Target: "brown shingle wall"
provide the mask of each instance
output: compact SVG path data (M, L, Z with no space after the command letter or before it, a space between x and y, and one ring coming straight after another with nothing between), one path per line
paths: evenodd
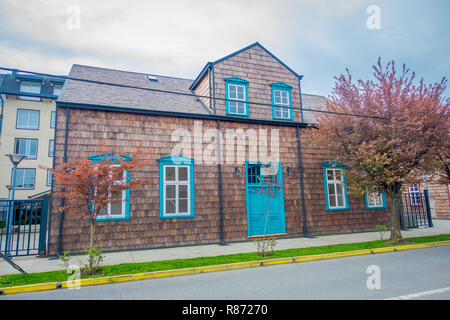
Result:
M308 141L308 131L303 130L302 133L302 155L304 171L304 178L305 198L307 205L307 231L313 234L344 233L362 231L374 231L376 225L389 225L389 213L387 209L378 209L366 210L365 205L364 198L355 195L349 194L349 199L350 209L341 211L326 211L326 204L324 188L324 181L322 163L331 160L329 155L326 149L317 146ZM388 204L389 208L389 201L387 198Z
M203 97L208 97L211 95L212 96L212 92L210 95L210 84L209 83L210 79L210 75L208 72L203 79L197 86L194 91L195 94L202 97L199 98L208 109L213 113L212 97L211 98L212 99L206 98Z
M297 76L284 67L279 62L258 46L254 46L229 58L214 65L215 91L216 98L225 98L225 83L224 78L237 77L249 81L248 88L249 102L272 104L270 84L281 82L292 86L292 104L293 108L300 108L299 85ZM249 104L249 114L250 118L272 120L272 106L263 105ZM221 115L226 115L226 105L224 100L216 100L216 114ZM301 117L300 110L293 110L293 117L294 121L301 121Z
M139 174L149 174L153 179L153 183L131 191L130 212L130 220L96 222L96 245L105 250L120 250L197 244L216 243L220 241L219 195L217 162L203 164L198 155L207 148L215 145L214 141L207 140L194 144L191 157L195 159L194 171L195 183L195 218L159 219L159 165L156 159L153 165L142 170ZM158 116L141 115L129 113L71 109L67 150L68 161L76 160L84 154L89 155L97 154L96 146L101 141L114 148L115 152L127 154L133 152L133 147L144 141L144 147L157 149L156 158L168 156L177 142L170 141L173 131L181 128L189 131L195 143L194 127L201 125L204 133L207 129L217 130L216 121ZM335 233L368 230L374 230L377 224L387 224L387 215L385 210L364 210L364 199L350 196L350 210L339 212L326 212L325 207L325 198L321 162L328 160L324 150L315 148L304 143L303 152L307 222L308 231L313 234ZM283 164L283 177L287 178L287 167L292 168L293 174L286 182L284 193L286 230L289 236L300 235L302 231L302 212L296 137L296 128L229 122L221 121L221 129L223 146L222 155L226 155L227 147L225 139L227 131L240 129L247 133L249 129L264 133L268 138L268 154L271 154L271 135L278 130L280 160ZM247 220L245 178L245 160L266 160L249 158L249 148L248 143L244 150L240 150L237 154L245 154L244 158L237 162L227 163L224 157L222 166L223 190L224 234L225 241L239 241L247 239ZM63 224L62 249L81 253L89 244L89 225L74 214L66 214ZM65 108L58 108L58 125L56 137L55 166L60 166L62 162L64 142ZM54 199L50 235L50 247L49 254L55 254L57 249L59 217L58 210L59 200ZM240 177L235 174L235 167L240 169ZM238 149L236 140L233 149ZM258 142L250 138L251 143Z

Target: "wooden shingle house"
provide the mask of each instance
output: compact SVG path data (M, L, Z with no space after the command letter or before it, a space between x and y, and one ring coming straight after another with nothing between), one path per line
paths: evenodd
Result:
M157 161L145 170L153 179L153 183L127 193L123 206L111 206L96 224L96 244L104 250L123 250L238 241L244 241L264 233L264 216L268 208L263 195L254 191L258 186L258 177L265 171L264 163L271 162L279 177L286 181L283 190L272 202L266 233L292 237L307 234L324 234L374 230L377 224L389 224L384 195L371 195L365 199L348 195L340 182L340 167L331 168L327 150L304 142L309 132L308 123L314 123L314 113L302 108L322 108L326 98L301 93L302 77L257 42L214 62L208 62L197 77L193 80L107 69L78 65L73 66L57 102L57 122L55 138L55 168L65 161L74 161L83 155L96 156L96 147L101 140L120 154L128 154L143 140L144 147L155 148ZM53 201L50 225L48 254L55 254L61 250L83 251L89 244L88 224L75 215L58 212L59 201Z

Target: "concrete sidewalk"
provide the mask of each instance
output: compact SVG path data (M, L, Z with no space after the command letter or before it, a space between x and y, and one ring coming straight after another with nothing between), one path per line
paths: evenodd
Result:
M106 253L103 265L112 265L124 263L130 263L156 261L178 259L183 259L199 257L225 255L239 253L255 252L256 248L253 242L249 241L247 242L231 243L224 246L216 244L169 248L128 251ZM313 238L306 238L302 237L298 238L282 239L277 240L277 245L276 250L311 247L338 244L364 242L368 241L379 240L380 236L378 232L365 232L346 234L317 236ZM13 258L13 261L23 268L27 273L61 270L59 259L37 258L34 256L20 257ZM424 227L401 232L405 238L445 234L450 234L450 220L433 220L434 228L428 228ZM15 269L4 260L0 260L0 275L19 273ZM74 256L71 260L71 264L83 266L86 264L86 256ZM389 237L389 232L386 232L384 238Z

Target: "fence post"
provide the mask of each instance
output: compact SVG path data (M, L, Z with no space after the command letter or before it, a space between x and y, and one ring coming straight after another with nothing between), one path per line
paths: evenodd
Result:
M424 192L426 205L427 217L428 221L428 225L429 227L433 227L433 223L432 221L430 205L429 198L429 194L427 189L425 189Z
M44 195L44 200L43 198L42 204L40 222L39 243L38 249L39 257L41 258L45 256L46 252L45 253L46 243L46 231L47 223L48 203L48 195Z

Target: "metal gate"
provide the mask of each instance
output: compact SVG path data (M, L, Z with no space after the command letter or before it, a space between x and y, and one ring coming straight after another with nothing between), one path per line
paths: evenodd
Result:
M19 256L34 255L45 256L46 252L46 240L48 204L48 196L46 195L43 200L0 200L0 251L7 256Z
M403 215L402 228L404 229L408 228L429 227L433 227L429 199L428 191L426 190L423 192L414 192L404 193L402 199L403 211Z

